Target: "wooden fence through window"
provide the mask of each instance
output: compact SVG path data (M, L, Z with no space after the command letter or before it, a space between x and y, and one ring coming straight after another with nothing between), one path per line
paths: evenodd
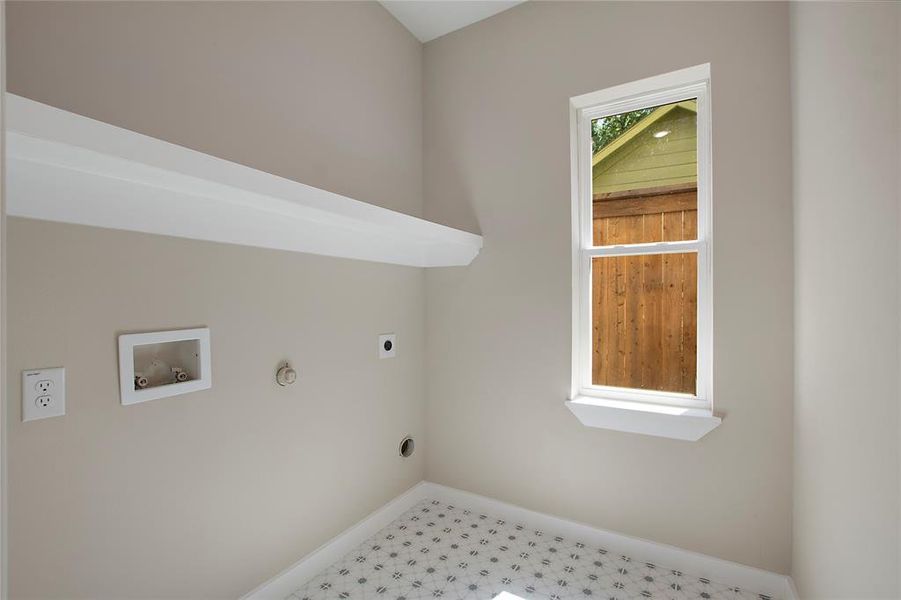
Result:
M694 394L696 390L697 322L697 261L694 253L619 257L595 257L592 266L593 293L592 306L593 343L592 380L597 385L656 390ZM594 240L599 245L688 240L697 239L697 187L683 185L595 195L593 206Z

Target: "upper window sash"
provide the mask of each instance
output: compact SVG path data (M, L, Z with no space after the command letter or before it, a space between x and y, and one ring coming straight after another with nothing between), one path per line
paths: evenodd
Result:
M578 109L574 99L573 103L578 115L578 155L579 217L579 231L580 247L584 249L596 248L592 233L592 181L591 122L597 119L636 110L693 99L698 102L697 138L697 202L698 222L697 241L708 240L711 221L709 217L709 160L701 161L702 156L709 156L709 120L701 115L709 115L709 80L637 96L626 100ZM617 248L640 244L622 244L603 248ZM658 242L662 245L679 244L683 242Z

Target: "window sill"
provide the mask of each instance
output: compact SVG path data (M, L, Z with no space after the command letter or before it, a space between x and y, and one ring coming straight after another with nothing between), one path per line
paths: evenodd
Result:
M723 419L713 415L711 411L703 409L682 408L672 406L631 402L582 396L566 401L567 408L586 426L689 441L696 441L720 425Z

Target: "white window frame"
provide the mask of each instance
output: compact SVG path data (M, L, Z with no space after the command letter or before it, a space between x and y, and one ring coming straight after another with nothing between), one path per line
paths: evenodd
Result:
M683 416L695 418L714 418L711 429L720 423L712 414L713 402L712 218L710 70L709 63L571 98L572 219L572 275L573 305L571 409L585 422L576 410L597 406L634 422L635 416L618 414L624 410L634 410L640 415L666 415L670 420ZM592 385L591 259L595 257L691 252L697 253L697 361L696 394L688 394ZM597 118L697 98L697 240L605 246L594 246L593 233L591 122ZM663 435L651 431L636 431Z

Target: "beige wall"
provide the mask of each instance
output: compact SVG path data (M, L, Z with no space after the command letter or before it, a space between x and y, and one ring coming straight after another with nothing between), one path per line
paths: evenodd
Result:
M791 157L787 5L770 3L527 3L425 45L425 216L450 225L482 229L486 247L469 268L428 272L428 478L546 512L785 573L790 569L792 445L792 244ZM583 93L705 62L712 63L716 411L725 416L724 424L696 444L583 427L564 406L570 378L570 186L568 98Z
M5 387L8 375L6 362L7 350L6 341L7 337L6 302L7 287L6 270L7 255L6 248L6 232L5 151L5 137L0 142L0 199L0 407L6 407L8 401ZM7 416L4 410L0 408L0 592L3 598L8 598L8 562L7 558L8 548L8 493L7 476L8 472L7 431ZM5 24L6 2L0 4L0 89L6 89L6 45ZM5 126L5 98L0 100L0 126Z
M899 319L898 255L899 182L899 28L901 4L798 4L792 8L793 115L795 188L796 330L795 470L793 574L803 598L899 598L899 532Z
M898 7L799 6L771 3L548 3L530 2L422 46L376 3L12 3L8 4L9 91L366 201L485 234L485 249L471 267L430 271L18 219L9 222L9 586L13 597L236 597L424 477L521 505L776 571L794 573L805 597L897 597L899 556L898 281L898 237ZM696 444L585 428L564 408L570 373L569 166L568 97L702 62L713 63L716 408L725 423ZM214 389L126 408L118 404L115 336L121 332L203 325L212 327ZM68 368L68 416L21 424L19 371L57 364ZM399 333L399 359L377 361L374 336L387 330ZM296 362L302 378L292 389L275 386L273 369L286 357ZM417 454L407 462L396 457L396 444L405 432L420 436ZM797 365L797 398L793 433L793 367ZM796 195L793 248L792 160ZM789 55L796 69L790 90Z
M9 374L10 596L16 598L236 597L272 575L424 477L423 450L406 462L395 454L404 433L423 434L424 277L421 270L11 218L9 225ZM421 210L421 45L377 4L323 3L129 3L13 3L8 6L9 90L31 98L357 198L415 214ZM120 332L205 325L212 330L213 389L126 408L118 405L116 337ZM19 378L22 369L58 365L67 367L68 414L63 418L21 424ZM399 334L398 359L378 361L376 336L388 330ZM276 366L290 358L300 371L299 383L280 389L273 380Z

